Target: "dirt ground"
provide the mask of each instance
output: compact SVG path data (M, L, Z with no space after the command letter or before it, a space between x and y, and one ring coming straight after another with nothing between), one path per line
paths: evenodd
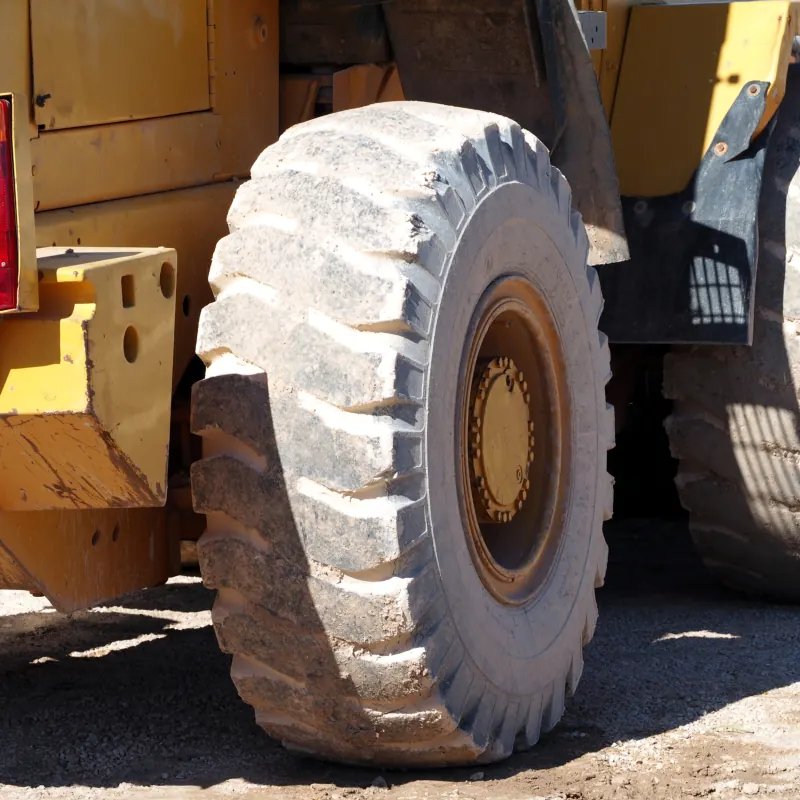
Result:
M250 710L240 703L227 675L227 659L217 651L209 616L211 596L195 578L183 578L119 604L64 618L44 602L19 593L0 593L0 798L261 798L328 800L441 798L530 800L543 797L577 800L702 797L723 800L750 797L800 798L800 609L749 601L716 587L697 565L680 522L644 521L614 523L608 531L612 559L606 587L599 593L600 621L577 697L572 700L562 724L533 750L494 767L423 773L382 772L344 768L293 758L255 728Z

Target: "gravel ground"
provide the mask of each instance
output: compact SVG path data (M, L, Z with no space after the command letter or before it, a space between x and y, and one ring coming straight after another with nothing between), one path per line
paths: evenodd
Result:
M416 774L357 770L295 759L255 728L250 710L239 701L227 675L227 659L217 651L209 616L211 597L196 578L185 577L121 603L66 617L56 613L42 600L20 593L0 593L0 799L35 798L311 798L315 800L457 798L527 800L549 797L589 800L696 797L729 800L753 796L800 797L800 608L770 606L738 597L713 585L693 558L682 524L659 521L624 521L610 526L611 563L606 587L600 592L600 624L587 656L583 681L561 725L534 750L494 767Z

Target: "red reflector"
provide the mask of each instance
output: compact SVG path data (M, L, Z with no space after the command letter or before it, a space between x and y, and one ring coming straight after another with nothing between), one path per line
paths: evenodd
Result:
M17 305L18 281L18 258L12 147L13 139L12 134L11 103L7 100L0 100L0 310L14 309Z

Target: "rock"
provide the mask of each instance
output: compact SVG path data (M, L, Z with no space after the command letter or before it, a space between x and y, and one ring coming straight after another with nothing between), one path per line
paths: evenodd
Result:
M758 784L752 783L745 783L742 787L743 794L748 795L755 795L759 793L760 787Z
M720 793L740 790L741 786L741 781L737 780L729 780L725 781L719 781L712 785L711 789L715 792Z
M484 772L476 772L469 776L468 780L474 782L478 781L482 781L484 778Z
M388 785L387 782L383 776L377 776L372 782L371 786L382 789L388 789Z

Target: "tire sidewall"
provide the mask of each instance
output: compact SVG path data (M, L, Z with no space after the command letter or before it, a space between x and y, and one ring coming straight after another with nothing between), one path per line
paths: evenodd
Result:
M598 410L605 401L597 396L596 353L599 345L585 265L586 253L576 242L567 218L559 211L555 197L522 183L502 184L483 197L463 230L447 266L434 325L427 382L425 459L428 479L427 508L439 578L450 616L468 655L490 683L506 694L533 694L563 676L580 638L586 615L581 602L594 587L594 570L590 563L594 535L600 535L597 507L598 471L605 470L605 450L600 446ZM571 476L564 533L547 581L526 604L515 606L503 605L485 589L473 564L467 541L465 510L460 498L459 411L468 376L462 373L473 313L488 287L500 278L513 275L527 279L545 300L559 334L570 396Z

